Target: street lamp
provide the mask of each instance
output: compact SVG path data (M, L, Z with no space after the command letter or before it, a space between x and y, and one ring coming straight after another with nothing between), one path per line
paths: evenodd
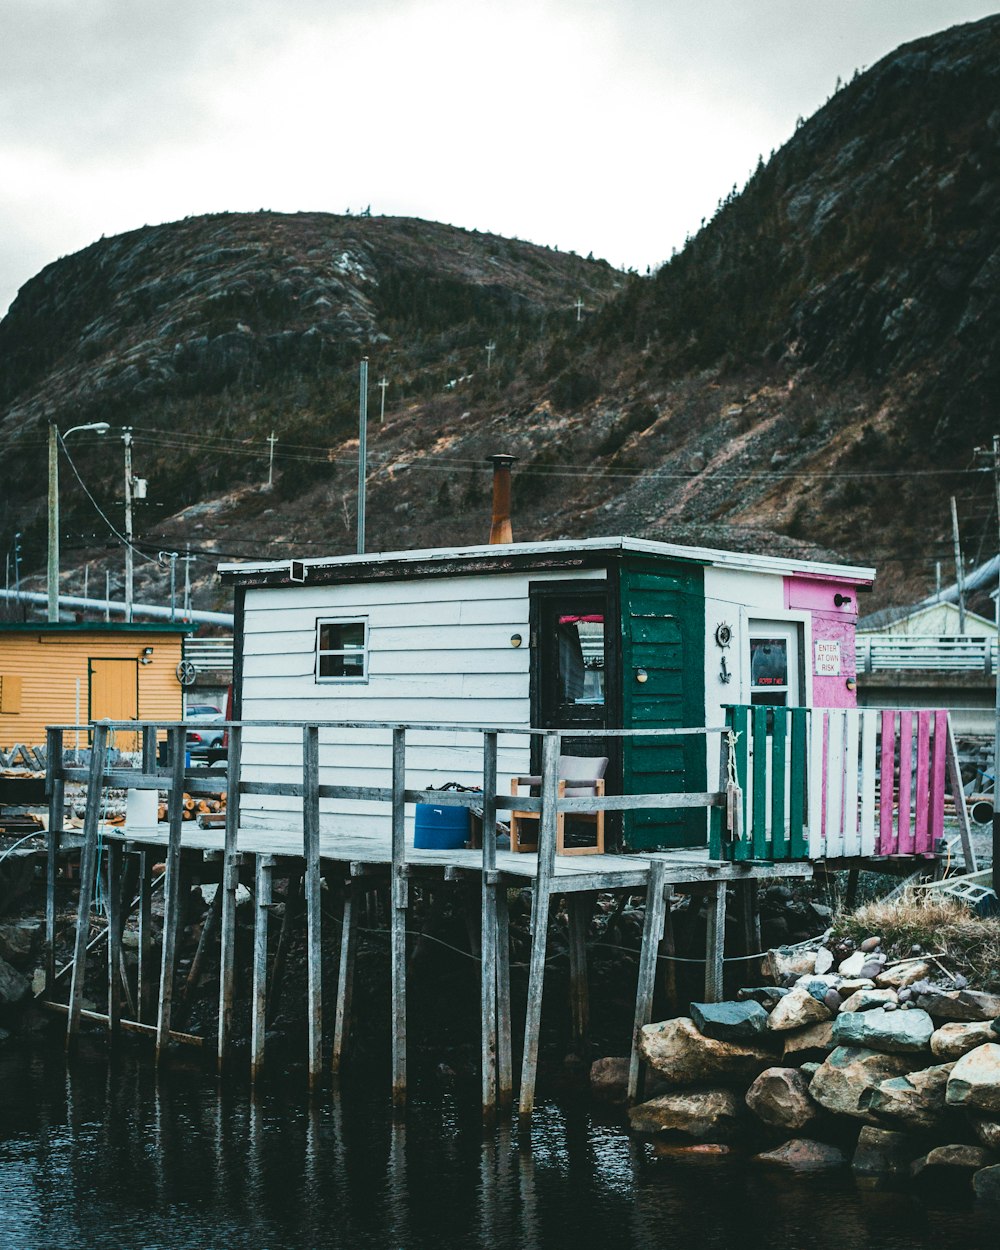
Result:
M59 621L59 514L58 491L58 445L60 436L57 424L50 421L48 429L48 561L47 570L48 622L53 623ZM90 430L102 435L108 432L110 426L105 421L74 426L61 437L65 439L75 432Z

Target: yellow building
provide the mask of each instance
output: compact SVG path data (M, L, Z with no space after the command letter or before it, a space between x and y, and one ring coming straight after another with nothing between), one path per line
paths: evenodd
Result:
M193 625L102 623L0 623L0 747L44 744L46 725L84 723L97 719L141 719L178 720L182 717L182 689L176 670L182 658L182 638L195 630Z

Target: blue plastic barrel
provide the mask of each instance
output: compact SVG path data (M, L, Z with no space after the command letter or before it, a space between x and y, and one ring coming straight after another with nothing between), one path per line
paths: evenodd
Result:
M417 804L415 812L414 847L420 849L455 849L464 847L470 836L470 813L466 807L442 807L429 804Z

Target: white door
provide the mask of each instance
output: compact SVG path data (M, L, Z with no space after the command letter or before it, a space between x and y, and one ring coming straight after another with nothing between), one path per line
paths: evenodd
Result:
M795 707L802 706L801 641L801 625L796 622L756 620L750 619L749 624L749 644L750 702L758 705Z

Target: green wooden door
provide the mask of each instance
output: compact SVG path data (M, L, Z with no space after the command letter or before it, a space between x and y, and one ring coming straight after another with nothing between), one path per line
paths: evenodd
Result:
M677 566L670 571L638 563L623 567L621 575L623 728L696 727L705 724L704 668L705 626L703 574L700 566ZM623 793L702 791L706 789L706 744L702 735L679 738L625 739L623 753ZM704 811L653 811L626 813L623 835L626 847L637 850L700 846L707 843L707 819Z

